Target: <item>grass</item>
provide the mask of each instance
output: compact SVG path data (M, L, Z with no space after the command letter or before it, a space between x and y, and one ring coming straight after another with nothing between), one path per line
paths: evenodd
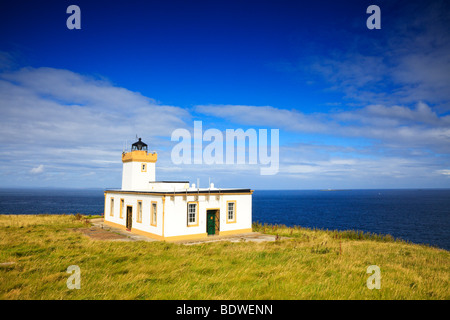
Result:
M253 231L258 232L277 235L281 236L307 239L311 236L316 236L319 234L326 234L334 239L343 240L369 240L383 242L405 242L404 240L396 239L389 234L385 235L353 230L346 230L344 231L315 229L300 227L301 226L288 227L284 225L274 225L262 224L256 221L253 225Z
M70 229L86 227L86 220L67 215L10 216L0 215L0 299L273 299L450 299L449 276L450 256L448 251L427 246L412 244L396 240L391 237L353 232L340 232L255 224L253 230L280 235L282 240L261 243L241 242L217 242L187 246L175 243L157 242L118 242L93 240ZM369 290L365 284L369 276L366 272L369 265L378 265L381 270L381 290ZM78 265L81 270L81 290L69 290L65 284L70 275L66 271L70 265Z

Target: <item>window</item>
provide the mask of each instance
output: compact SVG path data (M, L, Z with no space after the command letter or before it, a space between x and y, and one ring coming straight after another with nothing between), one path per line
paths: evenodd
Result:
M114 214L114 198L111 198L110 203L110 216L113 216Z
M236 201L227 201L227 223L232 223L236 222Z
M197 207L197 203L195 202L191 202L193 203L188 203L188 218L187 216L188 222L188 226L198 226Z
M141 172L147 172L147 167L146 163L142 163L141 166Z
M120 219L124 218L123 217L124 207L125 206L124 199L120 199Z
M137 217L136 221L139 223L142 223L142 201L140 200L138 200L137 205Z
M152 226L156 226L157 222L157 202L153 201L151 203L151 224Z

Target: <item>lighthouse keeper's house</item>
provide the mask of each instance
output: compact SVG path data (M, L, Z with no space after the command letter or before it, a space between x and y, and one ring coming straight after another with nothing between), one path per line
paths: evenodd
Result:
M111 226L129 230L134 233L143 235L160 240L175 241L205 238L214 235L228 235L252 232L252 189L219 189L211 183L208 188L200 188L194 184L190 185L188 181L155 181L155 166L158 154L149 152L146 144L140 140L132 145L131 152L124 152L122 156L123 168L121 189L105 191L104 218L104 223Z

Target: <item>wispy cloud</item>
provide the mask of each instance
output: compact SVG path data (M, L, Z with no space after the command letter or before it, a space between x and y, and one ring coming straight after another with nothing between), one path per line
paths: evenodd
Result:
M200 168L193 166L174 167L170 162L170 135L175 128L191 128L194 117L219 119L220 124L229 128L248 126L281 129L281 135L287 138L280 147L280 173L269 182L272 187L296 187L351 186L351 181L362 187L369 181L377 187L398 181L400 187L413 180L419 183L442 183L439 179L448 180L450 145L450 116L436 112L427 104L418 101L415 106L371 104L361 107L345 108L339 105L331 112L304 113L296 109L283 109L270 106L226 105L199 105L188 111L180 107L163 105L150 98L124 88L115 86L107 81L64 70L48 68L25 68L0 74L0 142L2 146L0 153L0 173L7 179L14 177L14 183L24 185L28 183L73 186L74 181L81 186L101 186L114 187L120 185L120 153L125 139L134 139L136 133L145 136L149 145L160 153L159 170L165 179L189 179L199 177L206 182L212 176L215 182L235 186L236 176L247 178L241 181L254 181L266 184L259 175L259 168L250 166L204 166ZM12 172L25 172L19 176Z
M420 102L413 108L398 106L371 105L361 108L355 108L351 111L343 110L337 110L333 112L306 114L296 110L287 110L266 106L260 107L256 106L226 105L196 106L195 111L209 116L224 118L232 122L246 125L267 126L300 133L315 133L346 137L363 138L370 139L385 145L394 145L413 148L430 148L436 152L450 153L450 115L439 115L424 103ZM241 117L244 113L248 117Z
M441 111L450 111L450 91L447 86L450 81L450 35L448 31L450 27L449 7L447 1L435 1L431 2L413 2L403 6L396 3L385 2L382 6L384 12L388 13L383 19L383 28L378 32L345 34L354 41L343 48L336 48L324 51L316 47L310 49L297 59L291 59L272 64L273 69L283 72L302 75L304 79L316 80L316 83L325 83L324 90L339 93L349 102L359 103L360 106L371 104L395 105L412 104L422 101L434 106ZM398 16L402 19L393 19Z
M39 174L43 172L44 172L44 165L39 165L39 166L32 168L30 171L31 174Z
M326 120L326 115L322 114L314 114L306 115L300 111L281 109L270 106L257 106L235 105L199 105L194 108L195 112L205 115L222 118L232 122L237 123L254 126L258 126L281 127L286 130L308 132L321 132L328 131Z
M284 110L272 107L220 105L206 106L196 106L195 111L210 116L223 118L236 124L247 126L260 125L280 129L287 142L280 148L280 176L292 178L297 177L300 181L321 182L326 183L326 179L337 180L341 183L347 181L374 182L395 183L401 181L426 181L427 179L437 181L447 170L450 157L450 116L438 114L424 103L420 102L413 107L374 105L346 110L336 110L331 112L307 114L296 110Z
M444 175L450 176L450 169L446 169L442 170L438 170L437 173Z
M176 128L185 126L191 115L182 108L162 105L136 92L115 86L107 81L85 76L66 70L47 68L25 68L17 71L10 71L0 74L0 141L2 148L0 155L3 163L8 162L10 170L15 166L28 166L31 173L42 173L44 166L46 174L59 173L68 175L96 168L103 168L109 163L120 163L119 155L126 139L131 143L136 134L145 136L151 148L159 148L166 145L172 131ZM31 166L36 162L43 163L38 168Z

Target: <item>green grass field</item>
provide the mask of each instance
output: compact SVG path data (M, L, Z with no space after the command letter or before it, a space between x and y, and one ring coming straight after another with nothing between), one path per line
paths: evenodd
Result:
M175 243L157 242L118 242L93 240L82 234L70 229L86 227L85 223L72 216L57 215L13 216L0 215L0 299L344 299L450 299L449 278L450 256L449 251L397 241L388 236L371 235L354 232L336 232L254 224L254 230L290 238L266 243L237 242L218 242L187 246ZM381 271L381 289L368 290L366 283L370 275L366 273L369 265L378 265ZM79 265L81 272L81 289L68 290L66 282L70 275L66 271L70 265Z

